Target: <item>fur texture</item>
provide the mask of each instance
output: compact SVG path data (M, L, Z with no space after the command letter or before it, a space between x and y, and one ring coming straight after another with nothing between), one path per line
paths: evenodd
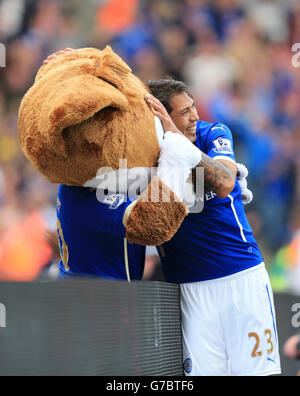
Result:
M126 224L126 236L129 242L134 243L138 243L144 245L160 245L171 239L178 229L188 213L186 206L175 195L169 188L156 177L153 178L146 191L142 193L132 210Z

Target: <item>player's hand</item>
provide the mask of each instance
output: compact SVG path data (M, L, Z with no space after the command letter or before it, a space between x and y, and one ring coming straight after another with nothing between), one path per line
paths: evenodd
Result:
M154 115L158 117L161 121L164 129L164 132L170 131L171 132L178 133L182 134L175 125L163 104L156 98L152 95L148 93L145 97L145 99L151 110Z
M65 48L64 50L60 50L56 52L55 53L48 56L47 59L43 61L44 66L45 65L51 62L52 60L56 59L61 56L69 53L75 50L71 48Z
M297 347L300 341L300 336L298 335L293 335L295 336L290 337L285 343L283 348L285 356L292 359L295 359L300 357L300 352Z

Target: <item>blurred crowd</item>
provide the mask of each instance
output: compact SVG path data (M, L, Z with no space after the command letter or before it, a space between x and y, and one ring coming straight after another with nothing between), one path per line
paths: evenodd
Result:
M66 47L76 48L90 46L102 49L108 44L127 61L133 70L143 81L171 76L185 81L193 90L200 118L209 121L222 121L233 131L237 160L248 167L250 174L248 183L254 194L254 200L247 208L248 216L278 289L291 288L290 282L284 283L300 266L300 215L299 211L300 189L300 64L293 62L292 46L300 41L300 1L294 0L84 0L0 0L0 42L6 46L6 67L0 69L0 280L8 270L3 263L3 240L16 224L23 225L32 214L38 215L45 229L55 230L55 206L57 186L51 185L38 175L21 153L18 144L17 117L21 98L31 85L38 69L49 54ZM45 246L37 265L37 271L49 261L49 253ZM282 260L282 255L287 249L293 251L292 257ZM297 287L300 294L300 274Z

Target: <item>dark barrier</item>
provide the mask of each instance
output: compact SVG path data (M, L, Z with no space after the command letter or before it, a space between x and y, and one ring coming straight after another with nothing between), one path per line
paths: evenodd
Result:
M296 376L300 369L300 360L295 360L286 358L283 353L283 347L286 340L291 336L298 333L300 334L300 296L293 295L285 293L274 293L274 300L276 309L277 323L281 359L282 373L283 376Z
M157 376L179 376L183 375L179 299L179 286L157 282L113 282L94 280L68 280L64 281L39 283L0 283L0 375L48 375ZM287 294L275 294L275 300L283 376L295 376L300 369L300 361L286 359L282 352L283 344L288 337L300 331L300 297Z
M136 282L131 283L90 280L68 280L64 281L37 283L0 283L0 375L86 375L90 376L105 375L156 376L182 375L182 355L179 298L179 286L155 282Z

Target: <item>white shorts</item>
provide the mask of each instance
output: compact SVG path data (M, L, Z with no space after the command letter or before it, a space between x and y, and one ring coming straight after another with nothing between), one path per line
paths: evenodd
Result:
M261 376L281 374L280 360L273 297L268 274L263 263L257 266L230 276L214 280L183 284L181 286L181 298L183 345L183 357L185 374L192 376Z

